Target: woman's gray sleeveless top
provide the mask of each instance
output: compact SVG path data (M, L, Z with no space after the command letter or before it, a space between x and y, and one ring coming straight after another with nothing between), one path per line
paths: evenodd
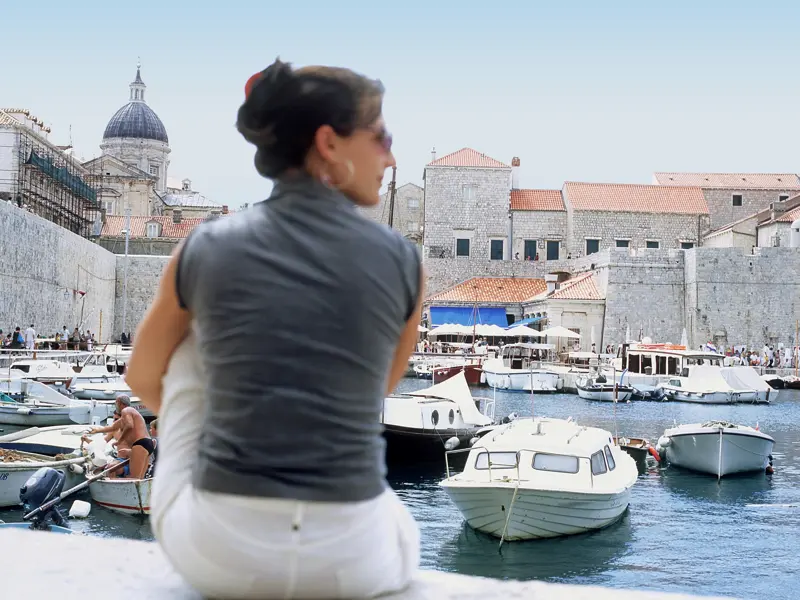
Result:
M269 199L237 214L202 224L190 235L181 252L176 283L181 304L190 311L195 321L200 352L210 383L207 390L209 410L205 416L198 459L194 467L194 486L200 489L223 493L314 501L355 502L374 498L385 489L384 445L380 416L389 371L400 335L416 304L420 291L420 262L416 249L396 232L362 217L348 199L308 176L277 182Z

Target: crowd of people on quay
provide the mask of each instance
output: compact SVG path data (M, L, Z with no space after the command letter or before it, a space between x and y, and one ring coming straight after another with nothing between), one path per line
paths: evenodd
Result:
M24 330L18 325L6 333L0 328L0 348L10 350L39 349L62 350L80 350L91 351L96 344L95 334L87 329L82 331L77 325L71 332L66 325L59 331L48 337L38 333L32 323Z

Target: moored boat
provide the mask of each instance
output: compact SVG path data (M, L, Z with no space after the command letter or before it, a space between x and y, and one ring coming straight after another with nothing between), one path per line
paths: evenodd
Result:
M576 378L576 387L579 397L584 399L596 401L611 402L616 401L621 402L625 402L629 400L634 392L633 386L621 384L609 381L603 376L592 377L586 376Z
M657 442L656 450L672 465L721 477L731 474L764 471L771 465L774 442L773 438L755 428L723 421L711 421L703 423L686 424L667 429Z
M118 513L133 515L150 515L150 503L152 478L142 479L110 478L104 478L93 482L89 486L89 490L92 500L99 505Z
M463 473L448 476L441 484L471 527L504 540L524 540L576 534L605 527L617 521L628 508L631 490L639 475L635 461L614 443L610 432L597 428L581 426L570 420L542 418L515 419L487 434L471 448Z
M20 504L20 490L34 473L43 467L50 467L64 473L68 483L81 481L83 471L82 464L86 461L85 457L57 458L25 452L0 449L0 507L16 506Z

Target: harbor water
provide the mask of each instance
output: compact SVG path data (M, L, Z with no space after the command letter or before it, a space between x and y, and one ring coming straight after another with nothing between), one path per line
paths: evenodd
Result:
M702 406L693 404L642 402L618 404L588 402L570 394L537 395L496 392L498 418L515 411L521 416L573 417L580 424L599 426L629 437L646 437L655 442L667 426L718 419L754 426L775 438L773 475L763 473L722 479L650 464L633 489L630 509L621 521L602 531L559 539L506 543L499 552L497 540L469 529L439 484L444 474L444 458L439 467L422 469L412 468L390 473L390 483L414 514L422 531L422 567L493 578L528 579L755 599L786 600L797 597L800 569L796 551L800 546L800 391L784 390L771 405ZM88 520L72 522L73 529L95 535L153 539L147 518L117 515L95 505ZM405 378L398 390L407 391L428 386L430 382ZM20 509L0 509L0 520L20 521ZM492 389L473 389L475 396L494 397ZM15 429L5 425L5 433Z

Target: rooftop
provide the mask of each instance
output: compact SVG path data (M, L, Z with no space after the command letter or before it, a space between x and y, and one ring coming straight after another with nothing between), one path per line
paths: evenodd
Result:
M543 279L529 278L508 278L476 277L467 280L457 285L428 298L426 302L483 303L521 303L546 291L546 284Z
M697 187L630 184L611 184L566 182L564 186L564 195L575 211L627 212L700 215L710 213L701 188Z
M654 179L657 184L667 186L696 186L706 188L729 188L740 189L744 188L765 189L779 189L800 188L800 177L796 174L788 173L780 174L752 173L662 173L654 173Z
M431 167L465 167L488 168L501 168L510 169L511 167L497 160L470 148L465 147L457 151L432 161L426 166Z
M556 300L602 300L604 296L600 293L594 273L591 272L579 275L571 279L561 283L560 287L546 298Z
M521 189L512 189L510 197L510 210L533 211L565 211L565 208L561 190Z
M209 199L197 192L182 192L180 193L169 193L164 196L163 201L168 206L177 206L191 208L220 208L219 204Z
M184 239L199 225L207 220L202 218L183 218L180 223L174 223L172 216L130 216L130 223L131 227L130 238L147 238L147 223L156 222L162 226L159 238L176 239ZM101 237L124 237L125 221L125 216L108 215L101 231Z

